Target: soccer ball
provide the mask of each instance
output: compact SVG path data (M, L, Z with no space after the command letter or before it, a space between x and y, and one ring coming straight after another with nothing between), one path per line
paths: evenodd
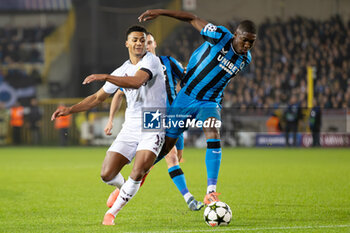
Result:
M206 223L210 226L214 227L217 226L228 225L230 222L232 217L232 213L230 208L226 203L219 201L211 203L205 208L204 213L204 219Z

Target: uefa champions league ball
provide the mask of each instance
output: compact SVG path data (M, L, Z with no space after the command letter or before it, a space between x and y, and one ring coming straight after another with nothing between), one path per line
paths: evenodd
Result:
M213 227L218 226L228 225L230 222L232 218L232 213L230 208L226 203L219 201L211 203L205 208L204 213L204 219L205 221L208 225Z

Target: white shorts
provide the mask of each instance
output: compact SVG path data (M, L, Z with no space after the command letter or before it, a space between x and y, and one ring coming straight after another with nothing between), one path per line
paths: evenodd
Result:
M107 151L110 151L120 153L130 161L134 158L137 151L143 150L147 150L153 152L157 157L160 152L165 140L165 131L149 132L142 132L139 127L136 128L134 124L128 124L124 123L122 129Z

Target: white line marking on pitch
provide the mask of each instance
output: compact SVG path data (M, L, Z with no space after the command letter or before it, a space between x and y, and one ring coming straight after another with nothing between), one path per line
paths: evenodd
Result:
M220 227L216 228L212 228L205 230L204 229L198 230L168 230L165 232L169 233L186 232L210 232L217 231L221 232L244 231L251 231L270 230L279 230L298 229L313 229L332 228L350 228L350 225L325 225L323 226L302 226L272 227L250 228L222 228ZM147 233L161 233L165 231L163 231L147 231Z

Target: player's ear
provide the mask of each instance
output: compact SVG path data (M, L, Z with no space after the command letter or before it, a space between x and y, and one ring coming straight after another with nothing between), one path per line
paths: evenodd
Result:
M234 32L234 37L236 38L238 35L237 28Z
M125 47L129 48L128 47L128 41L125 42Z

